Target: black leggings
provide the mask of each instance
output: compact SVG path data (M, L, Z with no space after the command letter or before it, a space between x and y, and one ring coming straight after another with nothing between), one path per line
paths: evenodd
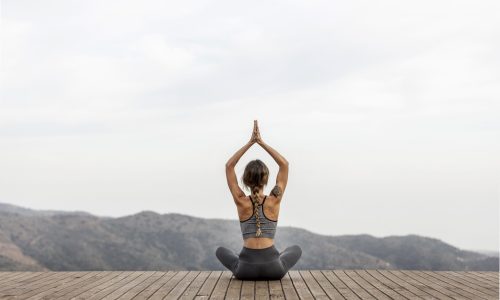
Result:
M284 277L288 270L294 266L301 256L302 252L301 248L297 245L289 246L280 253L273 244L272 246L261 249L248 248L243 246L239 256L229 249L221 246L217 248L215 255L223 265L230 270L237 279L244 280L278 280Z

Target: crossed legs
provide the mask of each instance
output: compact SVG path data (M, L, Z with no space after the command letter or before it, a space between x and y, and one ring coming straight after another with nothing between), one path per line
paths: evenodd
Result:
M218 247L215 253L220 262L236 276L237 274L239 278L253 278L257 281L257 277L262 277L268 279L272 277L275 279L281 279L288 271L291 268L297 263L301 256L302 252L301 248L297 245L293 245L288 247L281 252L279 256L279 260L274 261L264 266L257 264L248 263L244 262L240 263L239 256L229 249L224 247ZM256 274L261 274L261 276L257 276Z

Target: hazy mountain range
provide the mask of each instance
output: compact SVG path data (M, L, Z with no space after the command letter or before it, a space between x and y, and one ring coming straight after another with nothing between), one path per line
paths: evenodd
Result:
M176 213L160 214L150 211L145 211L132 215L116 218L95 216L85 212L41 211L0 203L0 270L188 270L225 270L215 256L215 250L220 244L240 253L242 242L238 219L206 219ZM498 252L491 254L462 250L434 238L415 235L393 236L378 238L366 234L333 236L316 234L304 229L294 227L278 226L275 244L280 251L289 245L298 244L303 250L302 257L292 269L348 269L359 268L439 270L468 270L499 271Z

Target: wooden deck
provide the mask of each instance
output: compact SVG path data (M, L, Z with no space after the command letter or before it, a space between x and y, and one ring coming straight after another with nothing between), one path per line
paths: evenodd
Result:
M228 271L90 271L68 272L0 272L0 299L156 299L499 299L499 272L476 272L385 270L360 269L358 270L290 270L282 280L266 281L239 281Z

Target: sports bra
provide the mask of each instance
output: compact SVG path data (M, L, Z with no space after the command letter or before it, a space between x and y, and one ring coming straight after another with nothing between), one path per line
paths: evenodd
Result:
M261 235L257 236L257 218L255 212L255 205L250 197L250 201L252 202L253 213L252 216L245 220L240 222L240 226L243 237L244 240L251 237L262 238L274 238L276 230L277 224L277 220L273 220L269 219L265 216L263 208L267 195L266 195L262 203L258 205L259 218L260 222Z

